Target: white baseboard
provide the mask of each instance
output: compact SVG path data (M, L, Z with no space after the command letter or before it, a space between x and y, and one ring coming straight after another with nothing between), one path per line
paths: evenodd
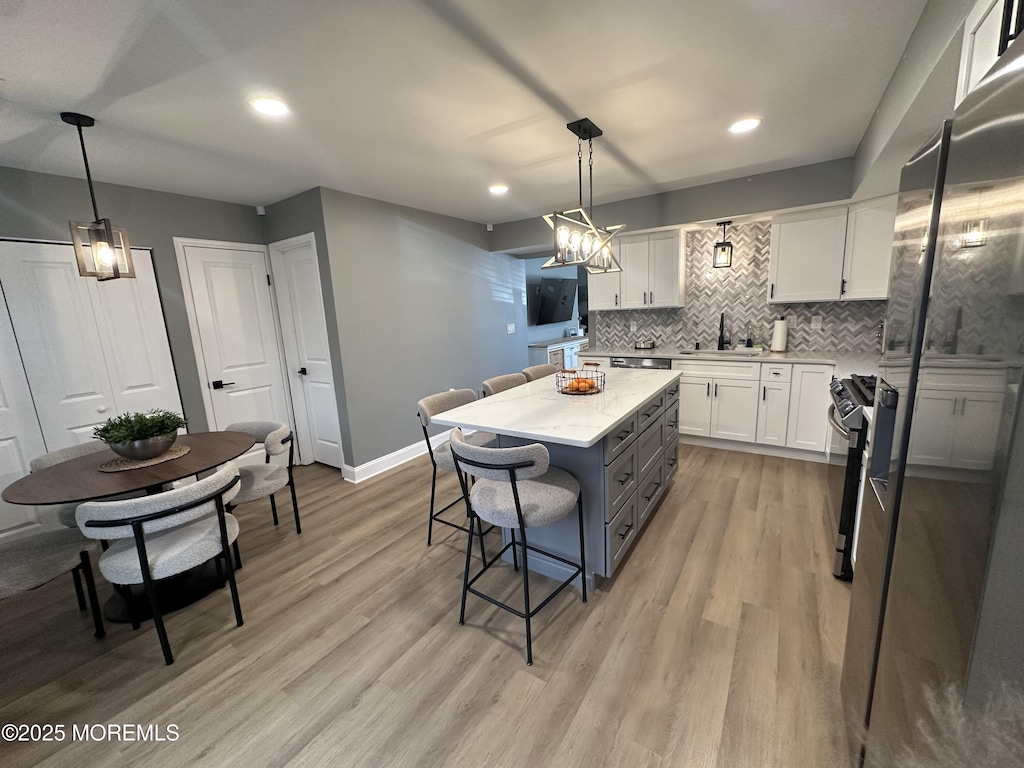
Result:
M827 455L823 452L812 451L759 444L709 438L680 434L679 442L691 445L784 458L790 458L805 461L820 463L827 463L828 459Z
M343 477L351 482L359 483L398 466L426 453L427 451L425 442L421 440L415 443L361 465L355 466L344 464L342 468ZM436 449L440 445L448 440L450 432L446 431L431 437L431 446Z

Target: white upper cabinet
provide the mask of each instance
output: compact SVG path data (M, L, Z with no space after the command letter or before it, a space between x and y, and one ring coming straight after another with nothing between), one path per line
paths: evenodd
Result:
M965 24L955 105L958 105L974 88L995 63L998 58L998 49L1004 0L979 0L968 15Z
M849 300L886 299L888 292L889 272L896 212L896 195L846 206L784 215L773 219L770 258L768 302L785 303Z
M888 299L889 275L897 206L897 195L886 197L855 204L849 207L843 268L842 299L849 300Z
M622 271L619 275L621 292L617 308L632 309L643 309L682 306L685 294L685 273L682 246L683 241L679 231L667 231L650 234L641 234L626 236L618 239L618 256ZM594 308L592 289L589 307ZM588 286L597 276L592 275L588 279Z
M770 256L769 302L791 303L838 300L840 296L847 225L846 206L779 216L773 219Z

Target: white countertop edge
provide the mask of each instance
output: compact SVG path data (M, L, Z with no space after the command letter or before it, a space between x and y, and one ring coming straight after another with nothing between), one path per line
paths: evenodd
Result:
M439 414L431 421L439 425L478 430L530 440L583 448L595 446L620 423L651 398L678 378L678 371L615 369L606 372L605 391L595 395L565 395L556 390L554 376L549 376Z

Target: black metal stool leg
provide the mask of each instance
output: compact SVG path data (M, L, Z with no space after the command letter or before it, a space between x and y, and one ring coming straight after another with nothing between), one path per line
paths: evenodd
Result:
M428 525L428 539L427 543L430 547L432 540L432 527L434 520L434 512L436 491L437 473L437 469L435 465L432 470L431 490L429 514Z
M533 665L532 650L531 613L530 607L528 558L527 551L527 541L524 528L520 527L520 534L522 542L523 556L522 572L523 576L524 600L524 608L526 631L527 657L527 665Z
M80 568L83 575L92 613L94 624L94 637L98 639L105 637L105 630L90 560L88 552L83 550L80 554L81 563Z
M269 498L270 498L271 509L272 509L273 522L275 526L279 524L278 516L277 511L275 499L272 493Z
M587 604L587 589L586 580L585 557L584 531L583 522L582 494L580 494L577 501L579 522L580 552L581 586L582 590L582 602Z
M301 527L298 507L296 493L293 480L290 479L289 484L291 499L292 499L294 519L297 534L301 534Z
M234 566L235 570L242 570L242 561L238 544L238 538L232 543L232 547L234 555Z
M510 534L512 545L511 551L512 551L514 571L519 572L518 552L516 543L515 528L510 529Z
M478 517L474 517L479 531L479 541L482 565L487 566L487 560L484 542L484 532L482 520ZM470 521L471 533L472 534L473 520Z
M475 515L471 517L467 543L466 559L465 563L459 622L460 626L464 624L466 601L468 591L469 575L472 553L474 532L473 531L473 522Z
M71 571L77 599L80 611L84 612L86 608L85 598L80 574L81 564L74 567Z

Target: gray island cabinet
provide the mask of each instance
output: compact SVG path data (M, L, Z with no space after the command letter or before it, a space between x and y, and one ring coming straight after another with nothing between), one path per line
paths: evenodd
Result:
M591 395L569 395L558 392L553 375L440 414L435 423L497 433L501 447L540 442L548 447L552 464L570 471L580 482L583 496L588 588L596 576L612 576L657 508L676 469L678 453L679 373L661 370L613 369L606 371L605 391ZM528 542L574 561L578 558L578 532L574 515L552 525L527 531ZM565 578L569 568L554 560L530 554L530 569L557 578Z

